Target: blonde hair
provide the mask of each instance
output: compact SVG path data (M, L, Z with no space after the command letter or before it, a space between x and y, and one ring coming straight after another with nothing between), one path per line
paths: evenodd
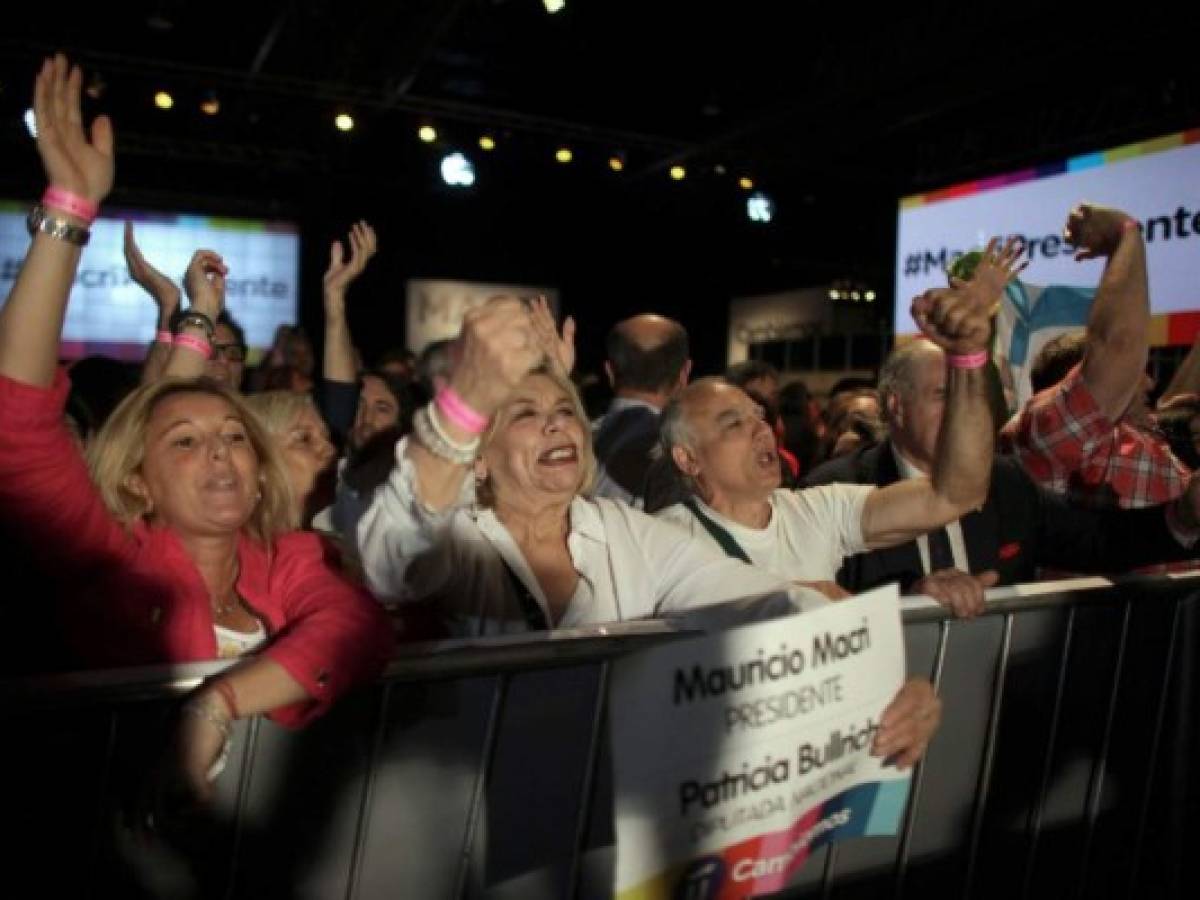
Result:
M568 398L584 435L580 446L582 473L577 493L584 496L590 496L596 480L598 466L593 447L591 431L585 409L574 385L569 379L548 366L542 365L531 371L526 377L541 376L551 380ZM482 458L498 432L503 410L492 417L491 423L482 436L477 457ZM494 504L494 495L488 482L483 482L476 485L476 498L479 506L490 507Z
M299 414L309 408L316 413L316 406L309 394L286 390L272 390L251 395L244 398L245 405L255 414L258 420L272 437L278 437L286 434Z
M132 393L114 410L89 447L88 460L92 476L106 507L118 521L128 526L150 513L151 504L131 487L130 478L140 470L145 458L147 425L159 403L170 397L183 394L198 394L216 397L227 403L240 418L258 461L261 498L243 528L257 541L269 546L274 538L293 529L291 490L285 469L272 441L258 418L243 399L211 378L201 377L192 379L168 378L142 387Z

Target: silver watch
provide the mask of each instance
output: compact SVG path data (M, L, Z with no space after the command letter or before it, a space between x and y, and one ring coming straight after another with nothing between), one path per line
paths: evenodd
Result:
M27 218L27 226L31 235L35 234L40 231L53 237L81 247L86 246L90 238L90 229L73 225L66 219L58 216L48 214L44 206L38 204L32 208Z

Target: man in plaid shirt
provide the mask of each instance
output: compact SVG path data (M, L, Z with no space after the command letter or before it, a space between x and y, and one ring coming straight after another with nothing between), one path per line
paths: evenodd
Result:
M1138 508L1170 501L1183 494L1191 473L1172 453L1166 442L1154 432L1147 395L1154 382L1145 374L1150 316L1144 243L1136 220L1119 211L1083 204L1072 210L1064 230L1064 240L1078 248L1077 261L1104 256L1108 260L1089 315L1086 334L1066 336L1046 345L1033 367L1032 379L1036 393L1004 431L1023 466L1034 480L1087 506Z

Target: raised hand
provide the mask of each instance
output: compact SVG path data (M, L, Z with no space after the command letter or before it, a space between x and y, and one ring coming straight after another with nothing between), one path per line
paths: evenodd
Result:
M1116 249L1125 230L1137 227L1137 221L1121 210L1081 203L1071 210L1063 230L1063 237L1065 242L1078 248L1075 257L1076 261L1088 260L1102 256L1110 256Z
M184 283L192 308L215 321L224 307L225 283L228 270L221 257L213 251L201 249L194 254L185 272Z
M952 611L958 618L973 618L985 610L985 590L996 585L999 579L997 572L989 570L976 576L954 569L944 569L930 574L914 584L910 593L926 595Z
M180 305L181 295L179 287L169 278L147 261L136 244L132 222L126 221L124 232L124 254L128 270L133 280L153 297L160 311L160 319L167 317Z
M568 316L563 323L561 335L557 331L553 315L545 296L538 296L531 305L531 319L538 342L548 362L564 376L569 376L573 368L575 360L575 338L576 324L573 317Z
M950 287L929 290L912 301L912 316L926 336L949 354L967 354L986 349L990 338L990 320L1000 301L1004 288L1025 266L1017 264L1023 251L1016 238L1012 238L1001 249L998 238L990 242L970 282L951 277Z
M524 303L514 297L497 297L466 313L460 335L453 349L454 366L449 379L451 386L468 405L481 415L490 416L501 406L526 374L542 362L544 355L537 337L530 312Z
M360 220L352 225L349 235L350 255L346 261L342 243L338 240L332 241L330 253L330 263L323 277L323 286L327 300L331 295L342 299L347 289L364 271L367 264L377 251L377 239L375 231L367 222Z
M105 116L99 116L93 121L89 136L83 128L80 96L82 77L79 67L69 67L65 56L58 54L52 59L45 60L35 82L33 106L37 130L37 146L49 184L85 198L98 205L108 194L114 182L114 141L111 121Z
M941 703L928 679L916 678L907 681L884 712L871 751L873 755L894 759L898 769L905 770L920 760L940 722L941 712Z

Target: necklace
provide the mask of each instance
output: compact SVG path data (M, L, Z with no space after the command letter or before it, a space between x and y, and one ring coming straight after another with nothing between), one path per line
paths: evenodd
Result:
M220 618L226 616L240 606L240 598L236 591L236 585L240 570L240 561L235 560L235 564L232 579L225 593L227 599L223 602L216 599L210 599L211 607L215 618Z

